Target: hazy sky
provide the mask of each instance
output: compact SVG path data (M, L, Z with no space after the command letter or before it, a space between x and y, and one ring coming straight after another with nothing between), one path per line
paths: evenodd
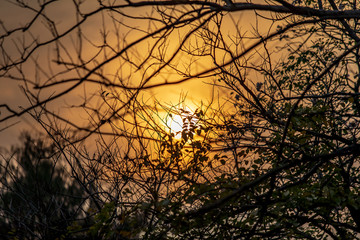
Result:
M161 88L147 91L144 99L154 96L162 102L167 103L176 103L180 97L180 94L187 95L189 106L193 101L199 103L201 100L210 96L211 89L204 84L202 80L193 80L191 82L175 86ZM0 128L8 128L0 132L0 146L8 146L16 143L20 132L24 130L33 130L38 128L37 123L32 118L25 114L18 118L14 118L8 121L0 123ZM29 105L26 97L21 87L23 83L7 78L0 78L0 85L1 92L0 99L0 103L6 103L13 109L18 110ZM22 9L7 1L0 1L0 18L7 30L26 25L35 14L31 11ZM51 16L60 31L66 28L76 21L71 1L65 0L54 2L53 6L46 11L47 15ZM90 19L84 27L83 31L90 40L96 43L100 35L100 30L102 26L98 24L99 19ZM14 43L20 44L23 33L22 31L12 36L11 41L7 40L4 44L6 47L7 54L15 58L19 56L19 51L15 48ZM31 26L30 31L35 37L44 40L49 36L49 32L41 21L37 21ZM39 59L40 65L46 69L48 59L49 48L45 47L35 51L34 57ZM30 64L24 64L23 69L29 79L34 79L36 74L34 66ZM89 11L92 9L92 4L98 1L87 1L88 5L82 10ZM127 38L129 42L138 36L130 34ZM9 113L2 107L0 117ZM71 96L64 99L67 104L70 100ZM65 103L63 101L57 102L60 106ZM29 34L25 34L27 39L24 40L29 41ZM5 34L2 28L0 33ZM70 45L70 40L65 40ZM69 52L74 51L69 47ZM14 126L8 127L14 124Z
M177 103L181 95L187 95L187 105L193 108L202 101L207 102L212 95L212 87L201 79L195 79L183 84L153 89L144 92L144 100L154 97L163 103ZM0 85L1 92L0 99L0 103L6 103L14 109L18 109L28 106L28 101L22 91L21 87L23 83L12 80L8 78L0 78ZM7 146L16 143L19 133L25 129L34 129L38 128L37 123L28 116L24 114L22 117L12 119L8 121L0 123L0 128L5 128L15 123L16 125L0 132L0 146ZM82 45L83 49L82 53L85 58L94 54L95 49L91 44L101 44L101 28L106 27L111 33L111 22L105 21L108 25L105 26L102 21L103 16L99 15L97 17L88 19L82 30L84 35L89 41L84 41ZM33 64L27 64L23 65L23 70L29 79L42 81L47 78L47 72L51 77L50 71L59 71L55 65L50 61L54 52L51 46L39 48L33 56L38 62L45 73L37 73ZM7 1L2 0L0 3L0 19L8 30L27 24L34 15L32 11L20 9ZM72 25L76 20L71 0L62 0L56 2L46 9L46 13L56 24L60 32ZM24 32L19 32L3 43L6 48L7 53L11 55L15 58L19 55L14 43L18 44L22 41L28 42L32 40L29 32L40 41L44 41L50 37L50 33L42 21L36 21L26 33L26 37L23 39ZM62 107L73 103L79 101L79 96L86 91L102 91L99 89L85 87L73 93L60 101L55 102L51 107L65 116L73 117L74 112L69 114ZM251 31L252 24L249 20L252 15L243 16L240 14L234 19L241 23L241 28L243 32ZM77 44L74 36L66 38L61 42L66 46L64 50L68 51L70 55L74 54ZM123 40L129 42L138 38L141 34L123 27L119 30L121 34L127 34ZM124 78L135 79L141 76L142 72L129 68L128 72L124 71L129 67L124 65L121 73ZM203 57L201 61L197 61L196 67L189 70L195 72L211 67L212 62ZM138 54L140 60L147 52L151 43L145 41L136 48L137 53L130 53L135 55ZM108 76L112 75L121 63L120 61L114 61L106 66L104 74ZM176 46L182 34L175 32L166 50L170 53ZM168 74L161 74L151 81L169 81L177 77L170 70ZM146 29L145 23L137 20L128 20L124 19L124 25L128 24L133 27ZM94 1L87 1L83 8L84 12L91 11L98 2ZM178 58L178 68L186 69L186 56ZM128 14L133 14L142 15L146 14L145 8L129 10ZM234 25L230 22L223 26L226 33L232 34L233 29L230 28ZM41 93L44 99L59 90L50 91ZM118 39L110 36L109 40L114 41L113 46ZM1 115L8 114L3 107ZM4 30L0 29L0 34L4 34ZM77 116L84 121L87 119ZM117 43L121 45L126 43Z

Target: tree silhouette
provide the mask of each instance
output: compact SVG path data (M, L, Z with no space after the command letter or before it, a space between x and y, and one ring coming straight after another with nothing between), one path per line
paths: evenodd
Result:
M21 139L23 146L12 149L11 155L7 158L2 159L1 170L2 174L1 183L2 187L1 196L1 206L3 226L2 231L3 237L16 237L25 239L54 239L62 236L66 236L68 227L72 225L74 221L81 219L86 220L87 215L83 206L86 200L84 192L82 188L77 182L73 182L69 176L65 168L59 153L53 145L47 146L43 140L39 139L34 139L27 134L23 134Z
M10 122L18 116L30 115L47 134L66 165L67 170L91 203L94 218L88 227L71 225L67 234L75 234L75 229L91 237L111 238L180 239L360 239L359 198L359 67L359 3L355 1L288 1L280 0L259 2L237 1L105 1L70 1L63 8L71 11L64 24L55 12L57 1L40 1L33 3L14 1L15 5L30 14L21 26L9 27L2 22L0 76L9 81L18 81L28 102L19 108L8 101L1 104L0 122ZM151 97L152 91L167 91L172 85L206 80L212 87L214 93L209 101L199 101L194 109L188 110L186 98L181 98L179 104L171 105ZM169 130L168 119L179 119L183 119L180 133Z

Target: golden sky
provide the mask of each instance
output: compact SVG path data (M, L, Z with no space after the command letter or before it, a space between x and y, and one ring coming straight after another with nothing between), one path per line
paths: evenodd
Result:
M81 51L79 52L80 43L76 37L76 33L70 35L61 40L61 51L64 61L71 61L71 57L76 59L76 54L80 53L83 60L93 57L103 42L102 33L107 32L107 42L115 49L107 49L94 59L99 61L113 55L116 48L120 49L144 35L144 33L135 29L149 30L157 28L156 24L151 24L143 20L137 20L120 17L113 21L110 14L99 14L94 17L90 17L82 27L82 34ZM212 87L209 83L216 79L213 78L193 79L181 84L152 88L142 92L141 97L143 101L148 103L155 99L163 104L177 104L181 96L186 96L185 104L193 110L203 102L207 104L214 95ZM48 45L35 51L30 61L22 66L22 71L30 81L43 83L53 81L52 76L59 73L58 80L65 79L76 76L82 76L83 72L74 72L62 74L64 68L58 66L53 62L55 54L54 45ZM136 69L123 59L115 59L104 66L101 73L113 82L121 78L131 86L137 86L156 70L156 59L152 59L144 64L141 69ZM212 59L205 57L197 58L184 53L179 53L173 61L172 67L167 67L159 74L152 77L148 83L152 84L176 81L182 78L173 68L182 71L187 71L194 74L213 67ZM107 90L96 84L87 84L63 98L52 103L47 106L63 116L78 121L88 121L85 113L65 108L65 106L80 104L85 94L89 96ZM27 32L18 32L3 43L8 54L15 59L19 57L19 53L15 44L29 44L34 36L39 41L45 41L51 37L51 33L42 21L36 21ZM0 103L5 103L17 110L29 106L28 101L21 88L23 83L3 76L0 80ZM44 12L49 15L60 33L76 22L72 0L62 0L55 2ZM8 30L27 24L34 15L33 12L19 8L6 1L0 1L0 19ZM0 123L0 128L5 128L15 123L16 125L0 132L0 146L8 146L15 143L21 130L38 128L37 123L28 116L24 115L19 118ZM250 34L253 28L259 27L250 19L254 19L253 13L241 13L226 16L221 30L225 36L234 36L236 30L241 31L245 36ZM172 55L184 37L186 32L191 30L191 26L184 26L181 30L172 32L160 50L165 52L165 58ZM147 55L156 39L147 39L128 51L131 60L139 64ZM68 84L62 84L60 88L52 87L40 92L40 98L44 99L55 94L62 88L66 88ZM153 12L148 8L139 8L137 9L129 9L126 14L136 16L146 16ZM92 11L97 4L95 0L85 2L82 11L87 12ZM196 44L197 36L188 39L188 44ZM219 95L222 100L226 95L216 90L215 95ZM243 41L244 45L250 44L251 40ZM86 66L93 67L94 61ZM267 31L267 23L262 27ZM2 116L7 112L2 108ZM4 30L0 29L0 34L4 34ZM223 57L219 51L219 60ZM35 65L35 60L39 65ZM187 67L192 64L190 69Z

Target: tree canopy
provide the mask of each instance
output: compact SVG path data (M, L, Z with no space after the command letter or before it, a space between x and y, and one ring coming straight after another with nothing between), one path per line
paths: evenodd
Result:
M359 3L355 0L244 1L238 0L119 1L45 0L32 1L12 0L8 2L25 16L19 26L3 18L0 27L0 76L2 81L18 83L26 102L20 104L4 101L0 106L0 122L10 124L22 115L30 116L47 135L57 153L61 155L70 178L65 181L75 183L88 205L82 207L85 213L93 213L87 223L72 220L63 236L118 239L360 239L359 156L360 106ZM176 103L163 102L160 96L186 84L199 88L198 82L204 82L203 88L210 98L189 102L190 96L174 96ZM8 219L7 204L3 204L2 214ZM21 236L31 236L25 229ZM20 181L21 188L29 183ZM4 166L1 171L10 171Z
M8 239L14 238L31 239L55 239L61 236L65 236L77 220L79 225L85 225L88 217L86 202L85 192L77 181L72 181L66 171L60 154L53 145L47 146L42 139L33 139L27 134L23 134L21 139L22 141L22 147L13 148L9 157L3 157L1 163L1 183L0 204L2 213L0 220L1 225L0 237Z

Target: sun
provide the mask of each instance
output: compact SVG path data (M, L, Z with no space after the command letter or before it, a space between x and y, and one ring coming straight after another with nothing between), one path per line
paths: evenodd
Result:
M197 123L198 119L196 117L194 113L191 109L187 107L182 107L184 108L175 109L171 109L167 115L165 119L166 128L167 128L169 133L174 135L175 140L176 139L181 139L182 137L182 132L186 131L190 131L191 128L197 125Z
M182 116L178 114L169 114L166 120L166 126L169 130L170 133L174 134L175 139L181 139L182 134L181 133L183 130L183 125L184 125Z

